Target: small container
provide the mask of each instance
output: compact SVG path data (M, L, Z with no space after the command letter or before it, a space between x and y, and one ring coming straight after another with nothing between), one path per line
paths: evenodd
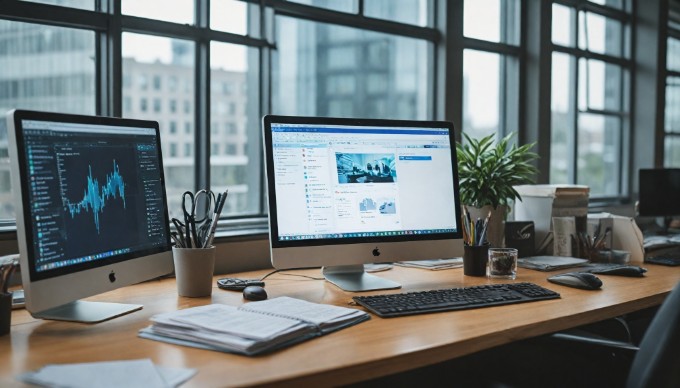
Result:
M489 243L479 246L472 246L464 245L463 264L464 274L468 276L485 276L488 256Z
M190 297L206 297L211 295L213 284L213 277L215 258L215 246L208 248L181 248L173 247L173 257L177 287L179 296Z
M518 250L514 248L489 248L488 253L488 257L487 276L490 278L509 279L513 280L516 278L517 268Z
M12 293L4 293L0 292L0 336L10 333L11 320L12 310Z

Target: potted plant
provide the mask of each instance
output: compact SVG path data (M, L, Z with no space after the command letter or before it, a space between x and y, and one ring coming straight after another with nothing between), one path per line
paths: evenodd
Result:
M513 131L494 145L495 133L478 140L470 137L464 133L465 143L457 143L457 157L459 172L461 202L467 207L470 214L474 219L479 218L484 219L491 211L491 216L487 232L487 238L491 246L501 247L503 242L503 222L509 210L508 204L517 199L522 199L513 186L534 183L534 176L538 171L532 163L539 156L531 150L535 143L518 146L517 144L509 145L509 141L515 134Z

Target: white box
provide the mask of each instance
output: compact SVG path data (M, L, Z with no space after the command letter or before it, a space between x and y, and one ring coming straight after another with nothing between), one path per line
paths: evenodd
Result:
M537 250L544 245L544 241L552 229L552 217L563 217L572 216L576 218L576 229L586 231L586 224L588 208L589 187L582 185L545 185L524 185L514 186L515 190L519 193L522 199L515 202L513 212L515 221L533 221L535 226L535 243L537 254L542 253ZM552 243L547 245L552 248Z
M644 238L640 229L632 217L621 216L603 212L603 213L588 214L588 219L611 219L612 229L611 249L628 251L630 254L630 261L640 263L644 262Z

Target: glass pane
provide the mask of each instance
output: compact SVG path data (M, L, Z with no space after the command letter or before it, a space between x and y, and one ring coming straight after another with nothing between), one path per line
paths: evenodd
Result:
M519 41L520 15L519 10L519 1L515 0L465 0L464 5L464 35L467 37L495 42L499 42L517 45Z
M591 197L604 196L613 196L619 194L619 181L620 161L618 157L619 153L621 121L616 117L590 114L580 114L578 121L578 149L577 158L578 184L589 185Z
M561 183L570 183L571 153L573 146L573 135L574 131L573 118L573 100L574 90L572 77L575 58L562 53L553 53L552 58L551 135L550 183L556 184Z
M312 22L279 16L276 25L277 49L273 56L273 111L278 114L376 118L415 119L426 119L431 117L428 78L432 57L432 46L424 41L351 28Z
M666 136L664 144L665 148L665 154L664 167L671 168L680 168L680 136Z
M194 0L146 0L142 1L136 0L121 0L121 10L122 14L135 16L172 22L186 24L194 24Z
M552 4L552 43L569 47L573 47L575 43L574 33L572 29L573 23L573 18L575 14L574 9L558 4Z
M123 72L123 99L131 102L126 106L124 102L123 117L158 121L161 133L163 160L170 217L181 218L180 196L185 190L194 190L194 158L185 156L183 152L188 143L190 150L194 147L193 123L194 87L194 43L188 41L129 33L123 33L122 38ZM180 125L190 124L189 131L179 131ZM185 104L189 106L190 110L176 108Z
M465 49L464 53L463 72L463 131L473 138L479 138L499 131L500 123L499 119L500 107L500 54Z
M397 7L394 0L364 0L364 15L366 16L398 22L423 26L430 26L429 15L432 9L432 5L430 0L399 0Z
M619 66L595 60L579 59L579 109L582 110L590 109L616 111L622 111L621 99L622 97L621 85L622 79L622 71Z
M245 2L234 0L211 0L210 7L210 29L228 32L243 35L248 34L248 15L249 5ZM258 9L255 7L249 7L253 10Z
M232 44L212 42L211 47L211 150L210 160L211 170L210 176L212 189L222 192L229 188L229 196L221 215L253 214L259 211L260 197L260 179L261 167L259 153L260 138L259 134L258 105L259 55L257 49Z
M680 71L680 40L670 37L669 36L667 43L667 66L668 70L675 71Z
M337 11L352 13L358 13L358 5L357 0L289 0L287 1L323 8L325 8Z
M665 106L665 132L672 132L680 134L680 77L669 77L667 80Z
M590 12L579 12L579 48L593 52L615 56L621 56L622 52L623 28L621 23L615 20Z
M615 8L621 9L624 7L625 1L626 0L589 0L590 2Z
M37 3L47 4L75 8L89 10L95 10L95 0L28 0L26 1Z
M0 219L15 219L10 185L7 134L4 113L8 110L17 108L92 115L96 113L95 50L95 33L91 31L0 20Z

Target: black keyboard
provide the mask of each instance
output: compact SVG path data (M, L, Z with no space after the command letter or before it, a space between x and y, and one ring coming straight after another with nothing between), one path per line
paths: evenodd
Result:
M445 289L395 294L385 294L370 296L357 296L353 298L356 302L377 315L386 318L426 313L459 310L544 300L560 298L560 294L532 283L513 283L509 284L494 284L460 288Z

